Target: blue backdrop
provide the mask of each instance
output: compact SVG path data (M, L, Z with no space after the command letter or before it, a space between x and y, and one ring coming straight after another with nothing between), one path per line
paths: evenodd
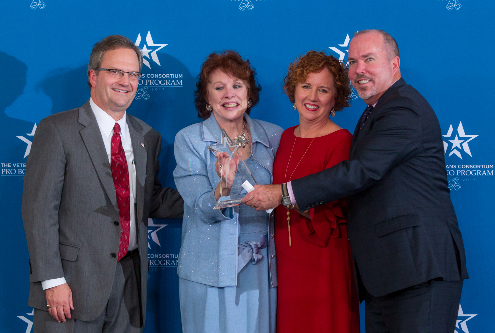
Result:
M397 39L400 48L402 76L425 96L437 113L443 131L447 165L452 197L465 243L470 279L465 282L456 330L457 333L493 332L495 308L491 299L495 293L494 228L492 218L495 153L493 130L495 105L489 82L495 77L495 70L491 58L495 52L493 40L495 2L488 0L352 0L344 1L318 0L175 0L110 1L2 0L1 5L0 92L0 168L1 265L0 272L0 332L32 332L32 309L27 306L28 288L28 255L20 209L25 164L37 123L50 114L80 106L89 98L86 68L92 45L106 35L121 34L135 41L142 50L146 61L139 90L129 112L147 122L161 133L163 138L160 178L164 185L173 186L172 172L175 166L172 147L175 134L183 127L198 121L193 102L193 92L201 64L210 52L235 49L256 68L262 89L259 105L252 110L252 117L275 123L285 128L298 123L297 115L281 88L289 63L310 49L321 50L347 61L348 38L355 31L370 28L384 29ZM181 332L178 304L177 258L180 245L181 220L153 220L149 229L149 254L150 258L148 316L145 332ZM351 106L332 120L352 131L365 105L356 97Z

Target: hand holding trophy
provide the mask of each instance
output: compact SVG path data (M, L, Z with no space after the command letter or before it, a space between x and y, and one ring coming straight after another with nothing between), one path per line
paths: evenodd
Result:
M222 129L222 138L220 144L215 144L207 148L214 153L217 159L215 166L215 171L220 178L219 191L219 197L217 203L214 208L218 209L236 206L240 204L242 198L246 193L241 184L242 183L241 179L246 177L241 176L236 181L236 176L240 161L242 161L246 170L240 172L243 174L246 172L252 177L251 173L242 159L242 152L238 149L245 146L247 142L245 137L236 137L235 140L231 140L225 131ZM256 182L253 177L254 182Z
M222 186L221 194L222 196L229 195L235 178L238 166L239 161L242 155L242 152L238 152L234 153L232 157L226 152L216 152L217 161L215 164L215 170L220 178L221 180L221 188Z

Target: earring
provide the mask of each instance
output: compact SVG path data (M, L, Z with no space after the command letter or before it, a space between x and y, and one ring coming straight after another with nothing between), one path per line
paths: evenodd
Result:
M206 110L209 112L213 111L212 110L212 108L210 104L206 104Z
M335 117L335 112L333 108L330 112L330 114L333 116L331 117Z
M294 102L293 106L294 110L297 110L296 104Z
M247 108L251 108L252 105L252 101L250 100L248 100L247 104Z

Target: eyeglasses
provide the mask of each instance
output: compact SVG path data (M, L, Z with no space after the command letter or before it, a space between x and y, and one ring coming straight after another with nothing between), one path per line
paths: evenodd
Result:
M97 69L99 70L106 71L110 73L113 76L117 78L123 78L126 72L128 74L130 79L137 80L143 75L142 73L133 71L134 72L129 72L117 69L112 69L102 68Z

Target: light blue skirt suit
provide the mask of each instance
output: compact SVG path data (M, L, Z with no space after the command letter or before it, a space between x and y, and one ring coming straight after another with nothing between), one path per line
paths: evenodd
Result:
M182 242L178 263L179 287L182 324L184 333L213 333L217 332L234 333L258 333L275 332L276 286L276 259L273 238L273 217L263 211L259 212L247 206L243 205L222 210L214 209L216 202L214 191L220 179L215 171L216 156L207 147L220 142L221 130L213 114L207 120L184 128L176 135L174 150L177 166L173 173L176 185L185 202L182 235ZM248 123L252 140L251 147L251 156L244 161L259 184L271 184L273 163L283 129L278 126L263 121L251 119L246 113L243 117ZM239 163L238 171L235 182L243 182L243 163ZM238 255L245 258L254 258L244 266L238 259ZM252 178L246 178L252 183Z

